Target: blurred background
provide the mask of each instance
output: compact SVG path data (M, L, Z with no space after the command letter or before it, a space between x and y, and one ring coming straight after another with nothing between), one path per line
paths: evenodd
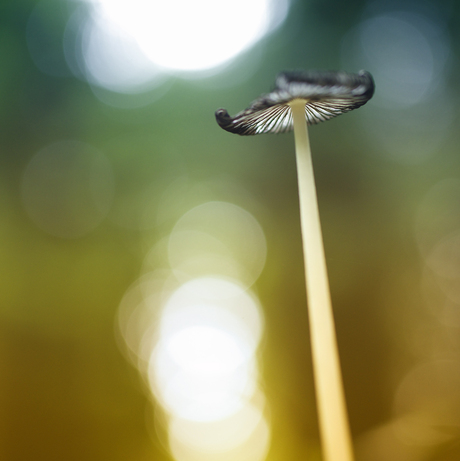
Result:
M3 0L0 7L0 459L10 461L37 460L319 461L321 457L313 387L300 234L293 134L238 137L218 128L213 111L224 106L232 116L272 89L277 72L294 69L369 70L376 80L376 95L364 108L309 129L347 403L358 461L452 461L460 459L460 173L459 86L460 5L453 0L422 1L216 0Z

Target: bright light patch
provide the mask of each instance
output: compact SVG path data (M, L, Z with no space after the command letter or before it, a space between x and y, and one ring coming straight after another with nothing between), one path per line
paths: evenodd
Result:
M214 328L199 326L194 326L185 329L179 332L170 339L167 347L170 355L180 367L187 371L206 374L210 374L226 372L231 372L237 368L247 357L247 352L243 350L244 344L239 343L228 334L221 330Z
M209 233L191 230L175 231L170 235L169 242L169 252L171 265L178 278L185 280L199 276L204 276L213 274L226 276L232 279L237 280L243 277L248 279L249 274L245 274L246 270L235 260L231 250L220 240Z
M249 405L228 419L210 423L190 423L177 419L171 421L169 437L169 443L172 454L177 461L261 461L266 457L270 440L270 430L267 422L258 409Z
M171 337L178 331L192 325L199 325L220 330L240 340L254 351L261 337L263 325L263 320L259 305L253 296L236 283L214 277L207 277L193 280L183 285L174 292L164 307L161 324L161 333L163 337Z
M249 404L233 415L228 418L218 421L197 423L178 418L172 418L170 425L170 438L171 442L178 441L194 450L201 451L207 453L216 453L229 451L234 449L246 442L260 426L266 424L264 418L260 409L253 405Z
M91 0L89 4L90 12L84 16L78 11L79 25L70 24L71 34L67 33L65 47L67 52L76 56L67 56L67 61L78 61L79 70L71 69L76 73L83 76L93 85L116 92L133 94L160 85L159 68L163 73L180 72L182 77L191 72L204 76L215 73L214 69L223 69L224 65L252 46L265 35L282 24L288 12L289 0L235 0L228 2L205 0Z
M250 286L259 276L264 266L266 257L266 242L263 230L252 214L233 204L224 202L214 201L197 206L183 215L176 224L171 234L169 244L169 260L172 268L185 278L194 278L214 274L242 281L246 286Z
M145 90L161 82L164 78L155 65L150 61L146 59L134 38L115 24L97 15L87 21L82 32L82 49L87 79L94 84L116 92L133 92Z
M149 371L149 382L157 398L170 414L192 421L217 421L225 418L240 410L255 392L255 379L254 361L247 362L235 369L231 370L232 364L223 364L213 369L208 362L205 370L196 369L197 358L194 358L191 364L178 364L170 354L169 341L165 340L159 344L152 355ZM208 346L212 349L212 343Z
M254 298L238 285L229 281L209 277L191 281L183 285L174 292L163 308L159 328L160 339L151 357L149 369L149 382L154 393L171 414L193 421L218 421L239 411L255 392L257 375L254 354L261 336L262 318Z
M131 361L144 373L146 364L150 359L153 350L158 339L158 329L163 300L168 297L168 275L158 271L156 274L148 273L143 276L132 285L126 292L120 304L118 312L118 321L119 333L123 342L121 343L122 349Z
M267 454L270 438L269 426L263 414L265 399L259 386L257 351L263 331L263 318L258 299L248 288L259 275L265 262L266 246L263 230L251 214L233 204L221 202L209 202L192 209L180 218L169 237L164 237L150 252L145 265L159 267L168 261L173 268L146 272L127 292L121 303L118 315L120 334L124 341L124 350L144 376L150 391L163 409L171 454L177 461L262 461ZM186 272L185 284L180 274ZM229 266L234 269L230 277Z
M101 8L100 12L134 37L145 54L152 62L169 69L194 71L208 69L222 64L232 58L257 41L269 30L273 5L268 0L235 0L230 3L211 0L165 0L149 1L144 0L126 1L101 0L99 4ZM276 9L286 14L286 6Z
M269 24L268 5L265 0L235 0L230 3L211 0L170 0L157 3L157 9L153 14L153 24L143 28L138 36L139 44L149 58L154 62L166 68L182 70L204 70L220 65L234 57L257 40L267 31ZM231 36L226 35L232 30Z

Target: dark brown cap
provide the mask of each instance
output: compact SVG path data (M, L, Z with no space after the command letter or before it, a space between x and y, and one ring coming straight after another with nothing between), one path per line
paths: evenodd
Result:
M253 101L250 106L232 118L225 109L220 109L215 112L217 122L222 128L232 133L243 135L252 135L266 133L280 133L289 131L293 129L293 120L289 103L296 99L305 100L305 109L306 121L308 125L316 124L357 108L365 104L372 96L374 92L374 82L371 73L364 71L354 74L341 71L336 72L328 71L295 71L281 73L277 76L275 90Z

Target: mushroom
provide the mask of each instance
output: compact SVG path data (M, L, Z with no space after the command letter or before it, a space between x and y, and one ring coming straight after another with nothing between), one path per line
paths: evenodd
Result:
M273 91L252 102L250 106L232 118L225 109L216 110L217 124L227 131L241 135L252 135L266 133L282 133L294 129L299 193L301 229L302 234L313 365L320 431L325 461L353 461L353 452L342 381L325 258L319 216L307 126L324 121L359 107L366 103L374 94L374 82L370 73L361 70L357 75L344 72L297 71L279 73Z

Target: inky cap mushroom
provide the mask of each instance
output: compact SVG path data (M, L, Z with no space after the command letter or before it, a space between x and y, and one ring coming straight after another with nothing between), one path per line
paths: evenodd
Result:
M323 460L328 461L353 461L354 457L343 388L326 265L307 126L324 121L359 107L366 103L374 94L374 83L371 75L363 70L358 73L308 71L308 72L284 72L277 77L275 90L254 101L249 107L232 118L224 108L216 112L217 123L224 129L232 133L247 135L267 133L279 133L294 130L299 192L300 217L305 267L305 278L309 311L310 335L320 431L323 448Z
M305 100L305 113L307 125L317 124L364 105L372 96L374 92L374 82L370 73L365 71L354 74L341 71L336 72L328 71L296 71L281 73L277 76L275 90L253 101L250 106L232 118L225 109L220 109L215 112L217 122L224 130L241 135L252 135L266 133L281 133L293 130L293 119L289 103L296 99Z

